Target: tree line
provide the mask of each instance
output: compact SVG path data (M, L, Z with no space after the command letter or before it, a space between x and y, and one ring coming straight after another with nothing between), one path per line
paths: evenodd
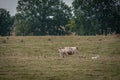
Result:
M2 8L0 8L0 34L1 36L16 35L23 36L36 35L40 36L38 35L68 35L72 33L75 33L79 35L94 35L98 34L100 35L105 34L105 35L114 33L116 34L120 34L120 1L118 0L73 0L72 5L73 6L69 6L62 1L64 0L18 0L17 7L16 6L17 14L16 12L15 16L11 16L7 10Z

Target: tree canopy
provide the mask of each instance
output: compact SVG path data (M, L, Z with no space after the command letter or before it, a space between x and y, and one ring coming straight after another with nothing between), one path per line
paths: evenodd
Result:
M77 26L75 27L77 27L81 30L80 31L79 33L86 34L86 35L93 34L104 34L111 33L115 32L116 34L120 34L120 26L119 28L120 22L120 0L74 0L72 4L73 4L75 16L76 18L76 22Z
M62 0L19 0L18 2L16 18L16 23L17 25L16 30L18 35L64 35L66 33L64 25L65 26L69 20L71 16L71 8L66 5Z
M12 21L10 14L8 13L10 12L5 9L1 8L0 9L0 35L2 36L6 36L10 35L10 33L12 29L13 19Z
M11 17L8 11L4 9L0 8L0 35L3 36L10 35L10 31L11 33L12 29L16 36L17 35L52 35L63 35L67 34L76 33L79 35L88 35L105 34L105 35L114 33L116 34L120 34L120 26L119 28L120 22L120 0L74 0L72 4L72 7L69 6L64 3L63 0L18 0L18 4L16 8L17 12L15 16ZM13 23L14 21L14 25Z

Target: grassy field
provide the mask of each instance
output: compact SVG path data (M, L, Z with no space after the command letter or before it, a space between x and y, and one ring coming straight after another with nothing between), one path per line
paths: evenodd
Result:
M120 80L120 37L114 36L29 36L21 37L23 36L19 37L0 37L0 80ZM77 46L79 49L79 57L76 55L69 56L65 58L61 58L57 50L61 47L65 47L66 46ZM100 55L100 57L94 60L90 58L97 55Z

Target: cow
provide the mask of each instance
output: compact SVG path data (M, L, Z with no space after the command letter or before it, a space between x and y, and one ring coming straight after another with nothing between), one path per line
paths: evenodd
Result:
M60 56L64 58L64 57L69 55L78 54L78 48L76 47L65 47L63 48L59 48L58 50L60 54Z
M60 54L60 56L64 58L65 56L72 55L73 51L72 53L72 49L66 48L59 48L58 50Z
M66 49L70 50L68 49L72 50L73 55L74 54L78 54L78 47L65 47L65 49Z

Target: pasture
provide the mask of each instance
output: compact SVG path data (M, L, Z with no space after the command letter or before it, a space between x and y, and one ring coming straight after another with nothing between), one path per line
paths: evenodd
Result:
M0 80L119 80L120 78L120 37L116 36L23 36L16 37L12 36L10 37L0 37ZM64 46L74 46L78 47L79 52L79 56L75 55L72 55L65 58L60 57L58 52L58 48L62 47L66 47ZM95 55L99 55L100 57L96 59L91 59L91 57L97 56Z

